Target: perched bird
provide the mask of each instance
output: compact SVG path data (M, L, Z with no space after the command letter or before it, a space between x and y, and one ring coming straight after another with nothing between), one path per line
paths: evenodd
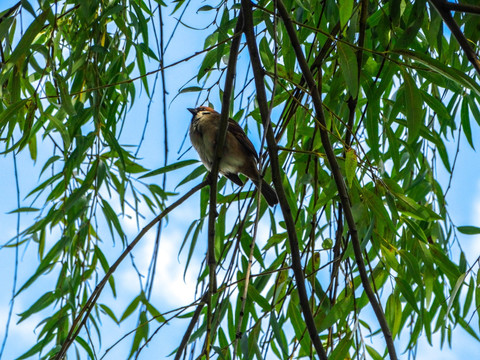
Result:
M272 206L278 203L278 199L275 190L262 179L257 169L258 155L253 145L241 127L233 120L229 118L224 148L222 157L219 166L219 172L239 186L243 185L243 181L239 178L238 173L242 173L246 176L259 188L259 178L261 182L261 192L268 204ZM215 146L218 130L220 126L220 114L212 108L204 106L194 108L187 108L193 115L189 130L190 138L193 146L199 154L201 160L207 169L210 171L212 167L215 155Z

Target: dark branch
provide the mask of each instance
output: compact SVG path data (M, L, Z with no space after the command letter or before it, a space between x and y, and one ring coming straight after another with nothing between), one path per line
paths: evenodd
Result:
M292 44L299 64L311 92L312 100L318 121L321 123L320 132L322 143L337 187L347 223L349 228L356 261L363 286L378 320L385 338L391 360L396 360L397 357L391 333L381 306L378 302L370 285L368 276L365 267L355 222L352 212L350 200L345 183L338 164L328 135L321 97L320 97L317 86L309 67L306 61L294 27L290 18L289 14L282 1L278 0L277 6Z
M277 151L277 146L272 128L269 120L270 116L264 84L264 72L263 72L255 38L252 11L252 3L248 0L242 0L242 8L244 13L245 23L244 31L246 38L254 75L257 94L257 99L262 120L266 133L266 138L271 164L272 178L279 201L287 229L290 246L292 261L292 268L296 280L300 303L310 337L319 357L323 360L327 360L327 356L320 339L314 321L307 295L301 263L299 247L294 220L287 200L285 191L282 184L282 179Z
M208 251L207 260L209 268L209 287L207 299L208 308L207 331L205 347L206 354L208 354L211 341L211 334L212 304L211 305L212 294L217 291L216 276L215 241L215 228L217 213L216 209L217 201L217 183L220 161L223 154L223 150L226 137L228 123L230 104L233 91L234 80L236 72L236 66L238 53L241 40L241 36L235 36L231 44L222 102L221 116L220 120L221 124L216 139L215 156L210 174L209 214L208 227ZM243 26L242 14L240 13L235 29L235 34L240 34Z
M196 309L187 329L177 350L174 360L180 360L181 357L185 349L192 332L198 320L202 310L206 302L208 295L208 289L207 291L202 297Z
M480 62L475 52L470 45L469 41L465 37L463 33L458 25L453 18L450 12L450 5L453 3L448 3L444 0L429 0L431 4L435 7L445 23L449 28L467 57L468 59L475 69L478 75L480 75Z
M181 204L197 191L206 186L208 182L204 181L193 188L183 196L167 208L159 215L153 219L150 223L146 225L124 251L111 267L97 286L73 322L65 341L59 351L53 360L58 360L63 359L68 349L75 339L86 322L94 306L109 278L125 258L143 237L151 228L173 210Z
M468 13L476 15L480 15L480 6L468 4L455 3L451 2L445 2L444 6L448 9L452 11Z

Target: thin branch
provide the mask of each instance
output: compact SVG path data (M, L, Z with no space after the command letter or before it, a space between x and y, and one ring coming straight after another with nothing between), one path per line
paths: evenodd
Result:
M468 13L476 15L480 15L480 6L477 5L465 4L450 2L445 2L444 6L450 10L452 11Z
M478 75L480 76L480 62L475 52L470 45L469 41L465 37L463 33L458 25L453 18L450 12L449 4L444 0L428 0L436 9L457 40L460 46L463 50L468 59L475 69Z
M202 310L206 302L208 295L208 289L202 297L199 304L198 304L187 329L177 350L176 353L174 360L179 360L181 357L185 349L192 332L198 320Z
M264 73L262 69L254 32L252 9L252 3L248 0L242 0L242 8L244 12L245 24L244 31L246 38L254 75L257 94L257 99L262 120L265 129L268 149L271 162L272 178L279 201L287 229L291 252L292 262L292 268L296 281L300 302L306 325L315 348L319 357L323 360L327 360L327 356L318 334L309 304L301 263L298 240L296 232L295 225L282 183L282 179L277 151L277 146L269 119L269 112L267 99L264 82Z
M83 307L73 322L69 332L61 348L53 360L58 360L63 359L68 349L74 341L82 328L86 323L90 314L104 287L110 277L120 264L131 251L149 230L157 223L196 192L209 184L209 181L204 181L193 188L183 196L167 208L142 229L139 233L110 268L103 278L96 287Z
M351 205L347 189L333 150L326 128L326 122L321 99L314 78L306 61L294 27L289 14L282 1L278 0L277 6L292 44L298 62L311 92L312 99L318 120L323 126L319 128L322 142L338 191L351 237L354 252L357 265L364 289L380 324L386 342L391 360L397 360L396 352L391 333L381 306L378 302L370 285L368 275L366 271L362 254L355 222L352 212Z
M0 358L1 360L5 348L9 332L10 324L14 307L16 290L18 275L19 246L20 228L21 212L17 212L17 221L15 251L15 261L13 279L12 292L12 296L10 300L10 304L8 313L7 320L5 327L5 332L4 336L0 350ZM13 153L12 151L13 157L14 172L16 191L17 208L21 207L20 193L19 176L17 164L17 156L14 150Z
M237 58L241 40L240 34L243 24L242 14L241 11L235 29L234 38L231 44L223 95L219 130L216 138L215 155L210 174L209 216L208 225L208 253L207 257L209 269L209 284L207 302L208 307L207 318L207 329L205 353L208 360L211 342L212 306L211 302L213 294L217 291L216 276L215 241L215 228L217 213L216 209L217 203L217 182L220 162L223 152L226 136L229 116L230 104L233 91L234 80L236 71Z
M69 97L73 97L81 94L112 87L120 85L132 83L138 80L156 73L161 72L167 69L188 61L202 54L206 53L215 48L221 45L229 42L233 42L233 39L238 35L234 35L228 38L200 51L198 51L191 55L182 59L167 65L163 65L157 69L147 72L143 75L120 81L97 86L92 88L89 88L68 94ZM58 95L50 95L48 96L39 97L38 99L41 100L53 98L58 98Z

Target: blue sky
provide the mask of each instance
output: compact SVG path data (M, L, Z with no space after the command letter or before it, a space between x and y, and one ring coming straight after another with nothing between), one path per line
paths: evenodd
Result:
M185 254L177 256L187 228L198 215L198 193L169 216L168 226L164 228L160 248L155 284L152 296L160 311L165 311L191 302L195 297L194 284L206 246L206 241L199 241L197 252L184 281ZM457 161L452 186L447 198L450 214L456 225L472 224L480 227L480 159L462 136L460 155ZM169 140L170 146L169 163L176 162L181 143L186 133L191 115L185 108L196 106L196 93L182 94L171 102L181 86L197 72L202 56L167 70ZM47 315L44 311L17 325L17 315L29 307L33 301L56 281L56 273L39 278L39 282L16 298L7 345L2 359L10 360L20 355L36 342L35 326ZM154 170L163 165L163 142L161 89L159 85L152 103L147 135L139 154L143 165ZM17 207L12 153L5 157L0 157L2 200L0 204L0 227L3 233L1 244L16 235L16 214L7 214ZM473 358L480 353L480 345L462 330L455 330L453 337L454 348L440 350L438 336L434 337L433 349L424 341L419 345L418 359L458 359ZM110 291L106 288L99 301L110 305L118 316L138 293L138 276L132 269L130 260L126 260L117 271L115 275L119 296L114 300ZM180 26L166 54L165 63L169 64L202 50L206 32L192 31ZM0 251L0 268L4 275L0 288L0 340L3 340L12 287L15 250L3 247ZM24 200L26 195L38 182L38 175L45 159L51 154L47 144L45 149L39 152L38 164L33 164L27 154L18 154L17 160L22 206L30 206L30 200ZM142 359L166 357L174 348L183 334L185 324L168 325L144 352ZM126 127L121 142L125 144L138 144L145 118L148 101L144 91L138 91L139 96L132 110L127 117ZM21 286L32 274L36 268L38 259L36 246L30 246L20 248L17 287ZM101 354L129 330L135 328L136 317L133 316L119 327L106 318L103 324L104 336ZM155 234L151 231L133 252L136 265L145 275L153 248ZM480 254L480 237L460 236L460 242L471 264ZM131 336L113 349L105 358L110 359L124 358L131 345ZM125 217L121 219L129 240L139 233L134 214L130 212L131 219ZM184 21L199 28L208 23L205 13L190 12ZM178 182L197 165L168 176L167 188L172 191ZM110 263L114 261L123 250L119 241L108 251ZM480 147L480 130L472 120L473 136L476 148ZM167 39L174 26L174 19L165 17ZM32 218L22 214L21 228L25 227ZM452 157L456 149L456 142L450 142L447 146ZM197 159L197 155L191 150L181 159ZM444 189L448 181L447 173L439 174ZM141 221L141 227L152 219L153 215L145 211L146 219ZM0 10L9 7L17 1L3 1ZM404 334L398 343L405 345L408 334ZM181 193L191 188L190 184L176 190ZM150 70L157 69L157 63L148 64ZM190 146L188 138L181 152ZM269 229L258 233L267 234ZM259 238L259 244L266 239ZM206 240L205 232L201 239ZM149 80L153 85L153 76Z

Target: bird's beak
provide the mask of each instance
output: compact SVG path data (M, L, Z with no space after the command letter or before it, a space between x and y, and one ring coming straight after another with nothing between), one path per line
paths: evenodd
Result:
M192 108L188 108L186 109L194 115L196 115L198 111L196 109Z

